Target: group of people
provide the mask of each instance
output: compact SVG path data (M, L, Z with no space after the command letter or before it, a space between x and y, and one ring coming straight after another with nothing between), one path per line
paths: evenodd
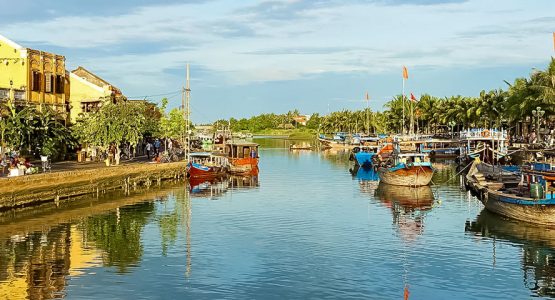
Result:
M159 157L160 153L161 144L162 144L160 140L159 139L155 139L152 143L149 141L147 141L145 148L145 150L148 160L151 160L151 157L155 158ZM171 141L170 144L171 146Z
M0 165L2 169L0 176L8 176L11 174L11 170L17 170L18 175L28 174L32 174L38 172L38 168L34 167L31 163L29 159L27 158L20 157L17 153L13 151L9 153L4 153L0 158Z

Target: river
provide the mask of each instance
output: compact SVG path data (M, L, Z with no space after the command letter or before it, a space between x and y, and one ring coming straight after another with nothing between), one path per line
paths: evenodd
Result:
M328 151L288 151L289 140L260 139L260 174L256 177L234 177L189 188L184 182L171 183L126 195L121 192L111 192L73 202L62 202L58 208L50 204L35 208L0 213L0 299L261 299L402 299L405 295L410 299L520 299L534 297L555 297L555 230L512 221L485 212L479 201L460 189L453 164L436 162L435 187L410 189L380 185L371 174L351 174L352 164L345 153Z

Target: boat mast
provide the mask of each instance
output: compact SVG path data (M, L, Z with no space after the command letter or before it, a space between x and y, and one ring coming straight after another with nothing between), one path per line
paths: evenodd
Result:
M404 135L405 135L405 104L404 106L405 100L405 78L403 75L402 88L402 127L401 134Z
M190 85L190 81L189 64L187 64L186 67L186 77L185 98L185 112L184 110L185 116L185 129L186 155L186 159L189 160L190 156L190 91L191 93Z
M367 91L366 94L366 133L369 137L370 134L369 125L369 95Z

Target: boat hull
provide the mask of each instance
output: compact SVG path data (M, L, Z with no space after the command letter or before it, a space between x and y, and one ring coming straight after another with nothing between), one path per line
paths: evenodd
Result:
M225 170L219 167L209 167L207 166L190 163L187 166L187 177L190 178L208 179L217 177L218 176L225 174Z
M553 199L535 200L530 200L526 198L516 196L512 197L504 193L487 189L480 198L486 209L491 212L510 218L522 221L538 224L554 226L555 224L555 202Z
M424 149L423 152L425 153L429 153L429 154L431 158L457 158L459 149L457 148L446 148L444 149Z
M402 168L390 168L380 167L378 170L379 177L381 182L392 185L416 187L429 185L432 179L433 173L433 169L429 166L407 166Z
M253 175L258 174L258 163L259 159L257 158L247 157L248 158L231 159L230 162L230 174L245 175Z

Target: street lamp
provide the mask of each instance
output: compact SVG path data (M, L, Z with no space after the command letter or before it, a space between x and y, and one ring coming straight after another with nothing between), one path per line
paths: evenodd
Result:
M537 138L538 142L541 141L540 134L540 119L545 113L545 111L541 109L542 108L538 106L535 110L532 110L532 114L535 118L536 116L536 124Z
M454 134L453 129L456 124L456 122L452 120L452 122L451 120L448 124L451 128L451 138L455 137L454 136Z

